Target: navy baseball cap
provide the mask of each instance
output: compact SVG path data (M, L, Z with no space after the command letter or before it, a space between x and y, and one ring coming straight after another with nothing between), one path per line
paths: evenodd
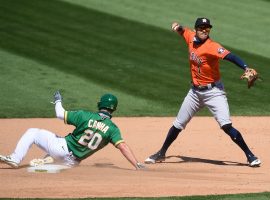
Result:
M211 28L212 28L212 24L211 26L210 21L208 18L197 18L196 22L195 23L195 28L196 28L200 26L207 26Z

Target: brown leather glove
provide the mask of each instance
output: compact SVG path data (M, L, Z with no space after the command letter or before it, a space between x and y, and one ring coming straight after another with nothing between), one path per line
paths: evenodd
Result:
M241 77L241 79L247 79L248 88L252 87L257 79L258 79L258 74L255 69L251 68L247 68L244 73Z

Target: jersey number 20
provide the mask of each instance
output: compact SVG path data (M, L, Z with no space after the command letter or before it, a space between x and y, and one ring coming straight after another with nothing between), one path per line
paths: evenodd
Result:
M85 132L85 136L84 134L79 140L78 143L79 143L84 146L88 146L89 149L94 150L97 148L102 140L102 136L100 134L89 129L88 128Z

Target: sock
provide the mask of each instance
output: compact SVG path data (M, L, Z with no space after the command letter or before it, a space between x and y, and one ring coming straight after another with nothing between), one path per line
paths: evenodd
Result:
M162 147L160 151L161 154L165 155L167 150L169 147L177 137L181 131L182 130L177 128L173 126L169 129L169 131Z
M231 126L223 127L222 128L226 134L227 133L230 136L234 143L235 142L245 153L248 160L249 158L254 156L254 155L248 147L243 138L240 132L230 125Z

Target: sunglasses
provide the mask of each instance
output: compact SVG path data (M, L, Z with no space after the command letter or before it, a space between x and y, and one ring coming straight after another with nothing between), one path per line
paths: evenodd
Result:
M197 31L201 31L206 30L204 31L208 32L212 29L211 28L206 26L201 26L203 27L197 27L196 29Z

